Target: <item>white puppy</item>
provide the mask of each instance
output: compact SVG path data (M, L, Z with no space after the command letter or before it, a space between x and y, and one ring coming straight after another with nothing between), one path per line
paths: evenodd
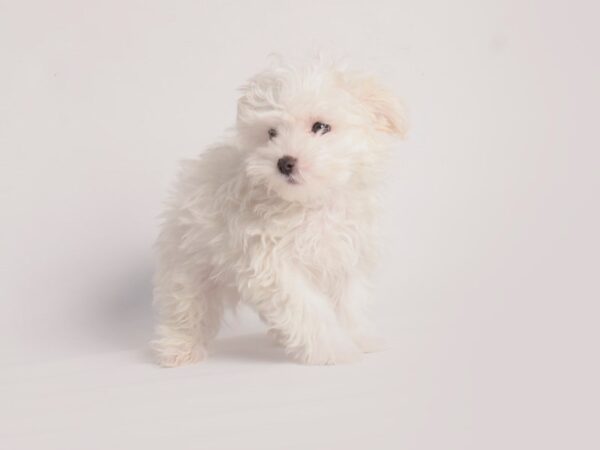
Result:
M225 305L241 301L256 310L271 332L293 357L307 364L332 364L356 361L363 352L376 351L380 344L362 310L368 298L368 279L374 256L374 219L377 201L376 188L389 155L388 137L405 133L405 119L395 98L370 77L318 61L308 67L296 68L280 64L255 76L242 89L235 130L223 142L208 149L197 159L185 162L175 193L169 204L158 243L158 263L154 292L159 321L153 346L161 365L170 367L199 361L206 357L206 345L217 334Z

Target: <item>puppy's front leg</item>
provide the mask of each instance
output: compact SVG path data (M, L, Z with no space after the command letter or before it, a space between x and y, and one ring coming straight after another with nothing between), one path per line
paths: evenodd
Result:
M356 275L350 279L345 293L342 297L337 306L337 314L342 325L350 335L358 347L365 353L376 352L385 349L385 341L376 331L374 326L367 316L366 311L368 304L370 294L367 281L362 276Z
M199 362L207 357L206 345L217 334L223 312L223 307L218 296L218 288L208 280L208 276L202 274L201 270L191 273L187 270L173 268L166 270L159 267L155 276L154 285L154 300L159 320L155 331L156 336L151 345L160 364L165 367L174 367Z
M302 362L308 364L333 364L354 362L361 358L361 352L349 335L341 326L329 299L318 291L298 270L288 267L279 270L272 283L261 289L249 289L244 294L245 299L251 303L289 353Z

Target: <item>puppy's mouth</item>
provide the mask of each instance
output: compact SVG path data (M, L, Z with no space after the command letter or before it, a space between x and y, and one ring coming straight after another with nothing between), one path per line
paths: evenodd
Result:
M286 181L287 183L293 185L299 184L299 180L292 175L287 175L286 177L285 175Z

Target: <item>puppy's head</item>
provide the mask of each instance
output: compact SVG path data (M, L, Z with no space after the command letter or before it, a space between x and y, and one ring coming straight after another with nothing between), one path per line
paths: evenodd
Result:
M252 184L263 186L270 192L286 200L304 202L331 197L341 190L349 191L367 187L376 180L387 158L386 136L404 136L405 120L398 102L391 94L371 77L320 63L311 66L299 69L288 66L280 66L266 70L253 78L242 88L242 95L238 104L238 134L245 152L244 171Z

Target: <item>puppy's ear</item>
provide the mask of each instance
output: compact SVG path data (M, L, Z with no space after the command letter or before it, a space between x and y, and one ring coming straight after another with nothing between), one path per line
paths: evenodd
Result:
M261 72L253 77L239 89L241 96L238 101L237 110L237 115L238 123L243 123L260 116L271 111L277 107L277 100L282 87L284 74L284 69L280 68L271 68Z
M407 130L407 121L404 109L398 99L386 88L382 85L374 78L368 75L357 73L340 73L340 79L346 89L360 101L372 116L377 129L384 132L402 137L405 137Z

